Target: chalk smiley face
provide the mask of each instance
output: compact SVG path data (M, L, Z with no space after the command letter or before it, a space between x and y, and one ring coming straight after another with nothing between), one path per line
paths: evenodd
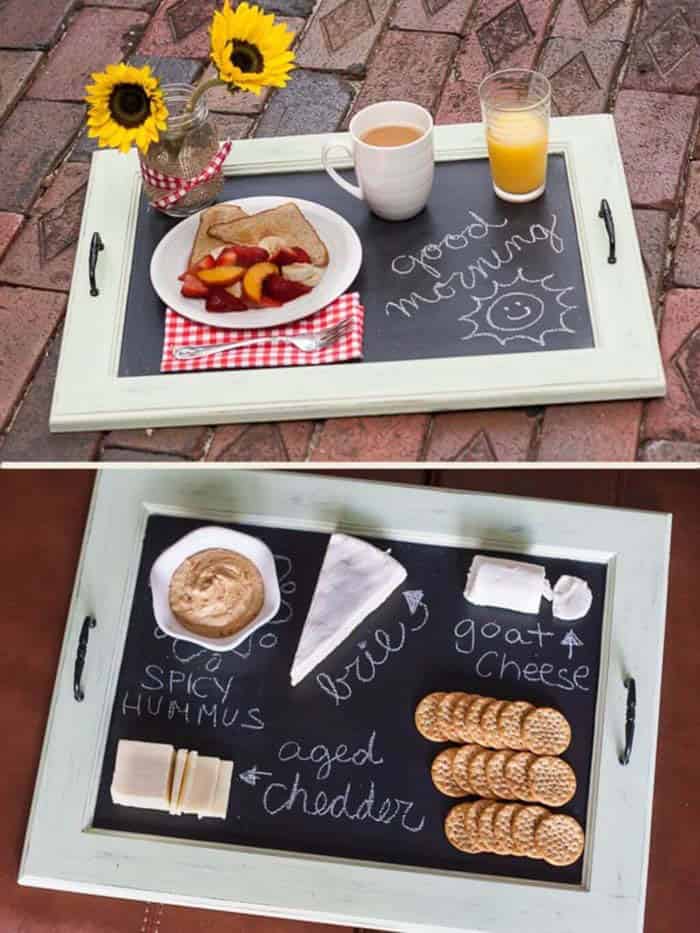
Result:
M499 296L486 308L486 318L494 330L511 331L522 331L537 324L544 315L544 302L539 296L521 291L510 291Z
M501 282L494 280L486 285L491 290L483 296L470 295L477 306L458 318L472 329L461 338L467 340L477 337L488 337L494 339L502 346L513 340L529 341L543 347L547 345L546 336L555 333L576 333L566 321L567 312L575 310L577 305L567 303L565 298L574 287L556 287L551 284L555 274L531 279L524 275L522 268L518 268L515 276L510 282ZM553 303L557 306L553 313L546 314L547 306Z

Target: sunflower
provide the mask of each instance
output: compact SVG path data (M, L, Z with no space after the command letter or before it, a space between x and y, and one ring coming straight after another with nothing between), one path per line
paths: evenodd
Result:
M94 84L86 86L86 100L88 104L88 136L98 138L100 147L114 147L125 153L134 144L145 154L151 142L158 142L159 132L166 129L168 114L158 80L152 73L149 65L139 68L122 63L115 65L109 65L104 72L91 74Z
M274 14L265 14L261 8L242 1L233 12L229 0L225 0L223 9L214 13L211 29L211 58L217 68L221 82L259 95L262 88L268 86L285 87L294 64L294 53L289 50L295 36L282 23L276 24Z

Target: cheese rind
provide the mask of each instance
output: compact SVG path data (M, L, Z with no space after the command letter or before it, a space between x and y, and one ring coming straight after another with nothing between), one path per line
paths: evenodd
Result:
M179 749L176 754L171 787L169 811L171 815L180 815L181 811L179 804L185 772L185 768L189 752L185 749Z
M330 538L310 607L301 635L290 674L292 686L296 685L305 677L357 628L367 616L384 603L390 595L406 578L406 570L396 559L365 541L347 535L336 533Z
M464 592L465 599L473 604L507 609L528 614L535 614L539 613L542 596L549 598L550 588L545 576L545 569L542 565L480 555L475 555L469 569Z
M112 801L117 804L148 809L168 811L171 791L173 764L175 753L174 746L167 744L121 739L118 743L111 789Z

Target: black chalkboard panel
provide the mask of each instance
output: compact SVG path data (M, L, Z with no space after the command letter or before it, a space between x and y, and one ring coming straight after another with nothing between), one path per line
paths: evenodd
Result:
M165 636L155 625L147 577L159 553L202 522L158 515L149 519L110 726L94 820L95 827L404 864L575 884L581 881L581 863L562 869L529 859L460 854L445 841L442 822L452 802L435 790L428 771L439 746L424 740L415 729L412 715L419 698L433 690L461 690L552 705L562 710L572 724L573 741L565 756L577 773L578 793L565 810L586 823L606 572L606 565L561 559L541 559L552 581L565 572L587 579L595 597L590 614L575 626L576 641L566 637L572 626L553 620L549 606L537 617L467 605L462 596L466 569L475 552L458 548L372 539L402 562L409 573L403 586L297 688L290 688L289 670L325 552L328 534L231 524L264 540L275 554L283 599L279 616L231 653L217 654ZM198 819L112 805L109 790L119 738L166 742L236 762L227 820Z
M315 201L334 209L355 227L363 245L363 266L353 287L360 292L365 306L365 361L374 362L591 348L594 342L565 160L560 154L549 157L547 188L544 196L531 204L507 204L493 195L487 159L439 162L429 205L417 218L405 223L388 223L369 213L365 205L339 189L324 172L277 174L230 178L226 181L221 200L263 195L293 196ZM150 284L149 265L155 246L176 222L147 207L142 199L138 219L119 370L120 377L160 374L165 309Z

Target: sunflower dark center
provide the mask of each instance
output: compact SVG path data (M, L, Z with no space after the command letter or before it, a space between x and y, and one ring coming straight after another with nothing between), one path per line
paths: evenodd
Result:
M259 49L255 46L243 40L233 40L232 50L230 57L232 64L245 73L261 73L264 69L264 59Z
M143 87L137 84L116 84L111 93L109 101L109 108L113 119L122 126L126 128L131 128L141 125L150 114L150 100Z

